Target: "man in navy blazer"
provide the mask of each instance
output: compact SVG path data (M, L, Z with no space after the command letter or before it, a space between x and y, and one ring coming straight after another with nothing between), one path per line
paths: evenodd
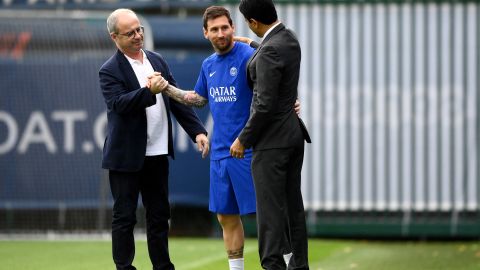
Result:
M174 266L170 260L168 249L168 236L170 212L168 197L168 156L174 157L170 111L206 157L209 149L209 144L205 129L195 113L191 108L170 99L159 92L169 84L176 85L168 66L160 54L143 50L144 29L134 12L127 9L118 9L111 13L107 20L107 27L111 38L118 48L117 52L103 64L99 72L100 84L107 108L108 128L103 153L102 167L109 170L109 178L111 190L114 201L112 227L112 251L117 270L136 269L132 264L135 252L133 232L136 221L136 210L140 193L146 212L147 240L149 254L154 270L173 270ZM167 79L168 83L153 76L154 72L159 72Z

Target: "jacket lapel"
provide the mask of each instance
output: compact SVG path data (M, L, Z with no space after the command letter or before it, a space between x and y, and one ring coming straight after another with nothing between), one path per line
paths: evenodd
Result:
M122 70L126 79L126 82L130 83L131 85L130 84L131 89L136 89L140 88L140 85L134 71L132 67L123 53L119 50L117 50L116 57L118 62L121 67L120 70Z
M261 49L263 44L261 44L254 52L254 53L249 59L246 66L247 66L247 71L248 69L248 67L253 59L254 59L256 55L260 50Z
M246 66L247 68L247 73L248 83L251 88L253 88L253 83L251 80L250 71L249 67L251 63L254 59L263 46L263 45L267 43L269 39L277 33L284 29L285 29L285 27L282 22L276 27L270 32L263 40L260 45L255 51L248 61Z

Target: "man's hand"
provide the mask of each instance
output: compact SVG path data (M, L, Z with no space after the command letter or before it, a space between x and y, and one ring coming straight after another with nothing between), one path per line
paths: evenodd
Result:
M209 141L206 135L202 133L201 133L196 136L196 140L197 146L199 151L202 152L202 158L204 158L208 155L209 151Z
M239 140L237 137L236 139L233 143L230 148L230 153L232 157L237 158L244 158L244 156L245 148Z
M294 109L297 115L300 116L300 110L301 106L300 105L300 101L297 99L294 105Z
M167 88L169 84L168 81L163 78L159 72L154 72L152 75L148 76L148 79L147 86L153 94L157 94L163 91Z
M247 44L250 45L250 44L253 40L247 37L239 36L234 36L233 40L236 41L242 42Z

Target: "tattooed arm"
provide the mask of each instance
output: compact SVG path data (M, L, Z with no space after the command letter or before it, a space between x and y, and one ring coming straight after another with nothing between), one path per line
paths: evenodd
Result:
M192 90L186 91L188 90L182 90L172 85L168 84L168 86L160 91L166 94L171 98L180 103L188 106L201 107L205 106L209 100L203 97ZM160 73L156 72L154 74L148 77L149 81L147 83L147 87L151 87L153 85L159 84L166 81L161 75Z
M205 98L198 94L194 91L191 90L189 91L182 90L172 85L168 85L164 93L178 102L189 106L199 107L199 108L204 106L208 103L208 99Z

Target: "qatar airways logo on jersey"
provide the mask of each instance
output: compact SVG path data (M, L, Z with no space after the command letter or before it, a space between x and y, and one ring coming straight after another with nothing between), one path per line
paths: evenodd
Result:
M209 92L210 96L213 98L214 102L235 102L237 99L236 94L236 90L234 86L222 86L220 87L210 87Z

